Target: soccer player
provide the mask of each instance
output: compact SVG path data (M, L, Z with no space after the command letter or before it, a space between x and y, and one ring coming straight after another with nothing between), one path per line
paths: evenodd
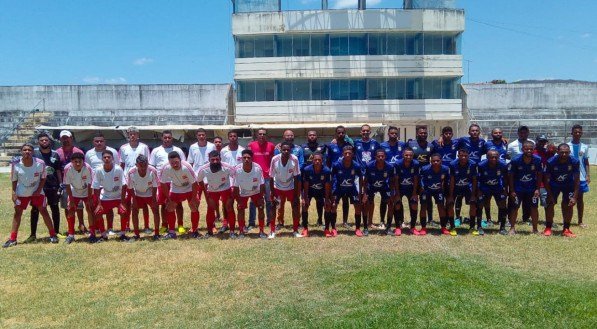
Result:
M548 154L547 148L548 140L544 134L540 134L542 135L537 136L536 140L535 149L533 154L540 157L542 165L541 167L542 175L545 170L547 163L548 159L554 155ZM547 191L544 185L544 178L539 182L540 186L540 205L546 209L547 205Z
M531 141L534 145L534 141L528 139L529 133L530 132L528 127L523 125L517 129L518 138L512 142L508 144L507 151L508 157L511 159L518 155L521 155L523 152L522 148L525 141Z
M407 143L407 146L413 150L415 158L418 161L421 168L426 165L430 163L430 158L431 154L435 153L432 143L427 141L428 135L428 130L427 126L416 126L416 140L412 140ZM432 203L426 203L427 222L433 223L433 207ZM421 189L422 185L419 186ZM422 201L422 198L419 200Z
M149 147L146 144L139 141L139 130L135 127L129 127L127 130L127 134L129 143L122 145L119 150L120 164L124 171L125 175L125 179L128 179L128 172L136 166L136 160L139 155L144 155L146 160L150 155ZM144 217L144 225L145 233L152 233L149 229L149 214L147 204L142 208ZM125 200L127 212L126 216L127 224L127 229L130 225L129 224L132 196L127 192L127 196ZM128 184L128 180L124 181L129 185Z
M362 169L359 162L354 159L353 147L347 144L343 149L343 158L332 165L333 188L332 193L334 197L332 207L332 221L336 220L338 203L342 198L346 198L354 206L356 227L355 234L357 237L361 237L368 233L366 224L364 227L365 231L361 231L361 214L362 208L361 203L363 183L363 176ZM358 185L354 180L358 176ZM347 211L344 213L347 215Z
M419 190L420 166L418 161L414 159L414 151L408 147L406 147L403 152L403 158L396 162L395 167L395 173L397 177L398 184L398 189L395 197L394 212L394 217L396 224L396 228L394 231L394 236L399 236L403 233L401 229L404 221L404 213L403 209L402 198L406 197L408 202L410 215L410 233L417 236L420 232L415 228L418 210L419 196ZM391 225L388 225L386 229L390 231Z
M271 199L270 180L270 174L269 172L271 161L274 155L275 145L267 140L267 130L262 128L257 130L256 140L247 145L247 149L250 149L253 153L252 158L262 169L265 185L265 199L267 224L270 225L272 218L273 220L271 211L272 207L270 200ZM251 202L249 210L249 224L246 230L247 232L255 226L256 205Z
M344 147L348 145L352 147L352 145L347 138L346 133L345 127L340 125L336 127L335 132L335 136L334 140L330 143L326 145L327 151L327 158L326 160L328 168L332 168L335 163L342 157ZM343 225L346 229L351 227L348 223L348 215L350 203L351 203L347 196L345 196L342 201L343 203L342 207L343 215Z
M301 201L302 209L302 222L303 230L301 234L306 238L308 235L308 211L312 199L315 199L317 208L325 208L324 221L325 219L325 228L324 235L327 237L333 237L337 236L336 223L332 218L331 209L331 170L323 164L323 156L319 151L315 151L310 157L312 163L306 166L302 172L302 186L303 192Z
M479 163L478 168L480 196L478 204L486 206L490 203L492 197L493 197L498 207L498 218L500 226L499 234L505 235L509 234L505 229L507 213L507 206L506 206L508 170L506 163L499 160L499 153L495 150L489 150L487 153L487 158ZM482 212L478 209L477 213L477 217L482 216ZM479 222L479 218L477 218L477 222Z
M264 208L265 182L262 167L253 161L253 153L250 149L246 149L241 152L242 160L242 164L236 166L233 176L233 196L237 203L237 208L239 228L239 238L244 235L245 217L245 211L249 199L254 203L258 210L259 238L268 238L264 232L265 218Z
M486 141L482 138L480 138L481 131L479 125L475 124L471 124L468 131L469 137L462 137L458 138L456 149L466 148L469 153L469 159L478 164L481 162L481 158L486 152L486 146L485 148Z
M68 245L75 241L74 233L75 219L75 214L78 208L78 205L82 203L87 213L90 232L89 242L92 243L98 242L95 235L96 231L93 212L93 192L92 188L93 176L93 170L88 164L84 162L84 156L82 152L76 152L70 156L70 163L65 166L64 171L65 194L67 195L68 203L67 215L68 235L65 241Z
M176 209L185 201L187 201L191 212L191 237L196 238L200 237L198 230L199 214L198 186L195 172L190 164L182 159L179 153L175 151L171 151L168 155L168 163L164 166L159 174L160 187L162 195L166 196L164 202L168 227L168 233L163 237L166 239L176 239Z
M270 201L273 207L277 207L277 220L280 225L283 225L284 219L285 202L287 201L291 204L293 223L293 235L298 238L303 236L298 232L299 220L299 208L298 204L300 196L300 165L297 157L290 153L293 145L286 141L281 144L281 153L273 157L269 171L272 179L270 181L270 189L272 192ZM276 227L272 220L270 227L272 232L268 238L272 239L275 238L275 233ZM276 209L272 208L272 215L276 214Z
M233 167L235 167L242 163L242 158L241 153L245 148L238 144L238 134L235 130L228 131L228 145L222 148L221 155L221 161L228 164ZM229 225L226 219L227 215L224 210L224 218L221 227L218 232L220 234L225 232L229 229ZM235 199L231 197L230 200L234 210L234 201ZM232 185L232 178L231 183Z
M105 229L102 215L106 215L108 223L113 222L114 215L112 210L116 208L120 216L121 228L119 239L122 241L128 241L129 239L126 235L126 228L128 220L125 218L126 210L126 189L125 176L121 167L114 164L114 157L112 151L106 149L102 152L103 166L94 169L92 187L94 190L94 199L95 207L94 212L95 218L94 222L102 235L102 239L107 239L108 235Z
M581 228L585 228L588 226L583 222L584 212L584 194L589 192L590 176L589 151L588 145L581 142L581 138L583 134L583 129L581 125L573 125L571 133L572 137L572 141L568 143L570 147L572 157L579 161L580 183L578 197L576 201L578 217L578 224Z
M546 226L543 235L548 236L552 235L552 227L554 215L554 208L560 194L562 194L562 200L561 207L563 219L563 230L562 235L566 237L577 237L570 229L570 225L573 214L573 208L576 203L579 194L580 178L580 162L570 155L571 152L569 144L560 144L557 149L557 155L549 159L544 175L545 184L548 194L548 206L546 210Z
M215 150L221 153L223 148L223 141L222 137L216 136L215 136L213 140L213 143L215 147Z
M542 166L540 157L533 155L535 144L526 140L523 144L523 154L519 155L512 159L508 166L509 176L509 195L510 197L508 201L510 222L511 226L509 233L512 235L516 234L515 227L519 207L522 205L523 209L526 208L532 220L532 225L533 233L538 233L537 222L538 224L538 206L539 202L542 177Z
M499 128L494 128L491 132L491 140L486 141L485 146L485 150L495 149L498 153L501 161L508 163L510 159L508 152L508 143L504 140L503 135L503 131Z
M313 164L313 157L316 152L320 153L322 157L323 165L326 166L327 145L318 143L318 139L317 132L313 130L309 130L307 134L307 143L302 145L304 158L303 167L304 169L309 165ZM318 227L323 225L322 219L324 208L324 203L319 202L324 199L315 198L316 204L316 209L318 217L317 222ZM302 203L306 200L302 199ZM303 219L304 222L304 216Z
M366 124L361 126L361 138L355 140L354 144L355 150L355 155L356 159L364 170L370 162L374 160L376 150L380 148L380 144L375 140L370 138L371 130L371 126ZM366 207L370 207L372 212L374 208L374 203L372 199L369 205L363 204L365 208L363 215L363 221L366 225L364 229L368 229L372 224L372 220L369 216L369 212ZM383 217L380 217L380 223L377 227L385 231L385 222Z
M398 160L402 157L402 153L406 145L404 142L399 141L398 136L399 136L399 132L398 128L394 126L390 126L388 129L388 141L382 142L379 147L385 150L386 156L386 160L394 166ZM389 230L388 226L391 225L392 218L389 215L386 217L387 207L383 202L380 206L380 218L386 218L386 224L386 230L390 231ZM390 212L393 213L393 211Z
M182 162L186 160L184 153L181 149L173 145L173 136L171 130L164 130L161 137L162 141L162 145L153 149L150 155L149 164L158 170L158 175L160 175L162 170L169 162L168 157L170 152L177 152ZM159 187L157 197L158 204L160 207L160 213L162 225L161 226L160 233L165 234L167 231L168 224L166 216L166 200L168 196L163 194L161 189ZM178 233L184 234L186 231L183 225L183 217L184 213L182 204L178 204L176 211L176 216L178 220ZM160 181L160 183L170 184L170 181ZM167 189L163 191L170 191Z
M294 142L295 136L292 130L287 129L283 133L283 137L284 141L290 143L292 147L291 150L291 154L295 155L299 161L300 168L304 168L304 153L303 148L299 145L294 144ZM278 143L274 151L274 155L277 155L281 153L281 149L282 143Z
M207 163L208 163L209 159L208 155L211 151L215 150L215 145L207 140L206 135L206 130L202 128L199 128L196 133L197 142L191 145L189 149L188 163L192 165L195 172L202 166ZM199 199L202 197L199 195Z
M455 201L464 199L465 204L469 205L470 231L472 235L485 235L481 225L480 216L478 219L476 231L475 228L477 188L477 177L478 173L477 164L470 160L467 148L458 149L457 155L457 159L452 161L449 166L450 170L450 183L449 194L446 202L447 214L450 219L454 216L454 207Z
M366 167L364 175L363 202L367 216L364 216L365 220L365 224L367 224L367 218L372 221L374 209L373 205L375 193L379 193L381 199L380 208L382 204L386 208L389 201L393 196L392 191L395 191L395 170L393 165L386 161L386 154L384 150L380 148L375 151L375 160L368 163ZM388 223L391 227L391 220L393 213L393 207L391 207L388 216ZM384 224L383 226L384 219L380 218L382 225L379 227L388 233ZM367 226L365 225L365 230L367 230Z
M452 161L456 160L456 146L458 141L453 140L453 129L448 126L442 128L442 133L441 137L442 143L437 140L432 141L431 143L434 153L438 153L442 158L442 164L449 167Z
M421 198L421 210L420 214L421 228L418 235L427 235L426 224L426 216L427 204L435 201L440 219L441 233L445 235L457 235L455 228L453 217L448 218L446 213L445 202L446 202L444 192L445 188L449 179L449 168L442 164L442 155L435 153L430 156L430 164L423 166L420 172L420 177L422 189ZM447 230L447 224L449 220L452 230ZM416 228L414 232L416 236Z
M131 209L133 226L134 238L136 240L140 239L139 222L139 211L142 209L146 210L150 208L153 214L154 224L153 240L159 240L159 235L160 219L157 201L157 190L159 186L158 172L157 169L149 165L147 156L143 154L139 154L135 161L135 166L129 170L126 176L128 190L127 195L130 195L131 201ZM145 226L147 229L148 223L148 219L146 216Z
M23 212L31 202L32 207L36 207L41 215L48 229L51 243L59 243L48 212L46 208L46 201L43 189L47 174L43 160L39 159L35 159L32 155L34 151L33 145L26 143L21 148L21 157L20 161L11 165L12 196L12 200L14 204L14 213L10 238L2 245L5 248L17 245L17 236Z
M47 173L45 183L43 189L49 208L55 231L56 231L59 238L65 238L59 233L60 223L60 211L59 206L60 198L59 193L62 182L62 170L58 153L51 148L51 140L47 133L43 132L37 135L38 147L34 150L33 157L44 161ZM36 207L33 207L30 214L31 218L31 233L29 238L25 241L26 243L35 241L39 214Z
M226 221L229 226L230 232L229 236L233 239L238 237L235 231L235 223L236 221L235 214L232 208L231 178L234 173L234 167L222 162L220 152L216 150L212 150L208 155L209 163L201 166L197 172L197 180L199 192L205 191L206 198L208 207L207 208L206 223L207 221L207 233L206 237L213 236L213 231L215 227L216 210L220 208L220 200L225 207L227 216Z
M62 172L64 173L64 167L70 163L71 156L75 153L80 153L85 154L82 150L78 148L73 145L73 136L71 132L67 130L62 130L59 135L61 146L56 151L58 154L60 159L61 167ZM78 204L76 212L79 224L78 228L81 233L86 233L87 229L84 224L83 216L83 212L84 208L83 204ZM65 212L65 216L68 216L68 201L66 193L63 192L66 187L63 183L61 187L63 191L60 202L61 208L63 208Z

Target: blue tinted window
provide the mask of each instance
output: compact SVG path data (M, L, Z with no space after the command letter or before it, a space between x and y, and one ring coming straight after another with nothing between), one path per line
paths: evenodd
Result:
M349 100L350 98L350 81L346 80L332 80L331 83L331 99L334 100Z
M442 54L442 49L443 43L442 36L437 34L426 34L423 36L424 42L424 54L429 55L438 55Z
M294 35L293 38L293 56L309 56L309 49L310 37L307 33L306 35Z
M275 82L273 81L258 81L256 82L255 83L255 101L274 101L275 99Z
M386 80L384 79L369 79L367 82L367 99L373 100L386 99L388 98L388 96L386 88Z
M350 83L350 95L349 99L354 100L362 100L366 99L366 84L365 80L351 80Z
M310 92L311 90L310 84L310 80L296 80L292 82L293 94L293 100L310 100L311 98Z
M241 38L237 39L237 57L242 58L249 58L254 57L254 39L252 38Z
M367 39L366 34L351 34L349 37L349 55L366 55L367 53Z
M315 100L329 100L330 98L330 81L328 80L313 80L311 83L311 89L312 99Z
M372 33L368 35L368 54L373 55L383 55L387 54L386 39L386 34L380 33Z
M327 56L330 54L329 45L329 35L325 34L314 34L312 35L311 36L311 55L314 56Z
M292 82L289 80L282 80L280 81L276 81L277 92L276 99L278 101L288 101L292 100Z
M422 55L424 47L423 46L423 34L409 34L405 35L405 40L406 50L405 54L410 55Z
M405 86L406 80L407 79L388 79L387 83L388 99L407 99Z
M255 84L252 80L247 82L238 82L237 85L238 99L242 102L250 102L255 101Z
M277 57L291 57L292 55L292 36L279 36L277 37L276 38L276 43Z
M349 54L349 47L348 36L349 35L346 34L342 35L331 35L330 38L330 51L331 55L336 56L344 56Z
M389 33L387 37L387 54L390 55L402 55L406 54L405 35L402 33Z
M273 57L274 55L274 43L273 36L258 36L260 37L255 37L254 41L255 45L255 57Z

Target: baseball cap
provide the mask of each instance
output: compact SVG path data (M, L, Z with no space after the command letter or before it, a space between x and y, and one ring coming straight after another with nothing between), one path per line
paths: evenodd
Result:
M537 136L536 140L537 142L542 141L548 141L548 138L543 134L541 134Z
M72 137L72 133L70 131L66 130L62 130L60 133L59 137L67 136L68 137Z

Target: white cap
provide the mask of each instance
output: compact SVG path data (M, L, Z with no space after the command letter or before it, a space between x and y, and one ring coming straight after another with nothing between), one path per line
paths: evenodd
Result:
M68 137L72 137L72 133L70 131L66 130L62 130L60 133L59 137L67 136Z

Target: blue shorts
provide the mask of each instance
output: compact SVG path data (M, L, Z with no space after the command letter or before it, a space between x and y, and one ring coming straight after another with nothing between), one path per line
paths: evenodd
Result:
M433 199L434 199L436 204L441 204L442 206L445 202L445 197L441 188L440 190L434 191L422 191L420 198L420 201L421 205L427 204L427 202L432 200Z
M567 187L560 187L552 186L551 189L552 194L554 202L554 204L557 204L557 201L560 193L562 193L562 202L567 205L572 197L574 196L574 189L566 186Z
M334 195L336 205L341 199L345 197L349 199L350 204L360 204L360 201L357 193L338 193Z
M471 189L467 187L463 188L461 188L455 187L454 192L454 199L458 198L459 197L463 197L465 201L465 204L468 205L471 203L470 198L471 200L472 193ZM476 203L476 200L475 202L472 203Z
M496 202L503 201L507 198L506 197L502 192L503 191L481 191L481 194L479 198L479 203L483 202L485 200L490 200L492 196L494 198Z
M515 199L509 198L508 207L511 210L518 209L522 204L523 209L538 208L540 196L539 198L535 198L534 191L530 192L516 192L517 196Z
M579 192L585 194L583 193L588 193L590 190L589 186L586 181L580 181L579 190Z
M374 197L376 193L379 193L380 196L382 201L386 201L390 198L391 194L391 191L389 190L368 190L367 193L369 200L373 200Z

